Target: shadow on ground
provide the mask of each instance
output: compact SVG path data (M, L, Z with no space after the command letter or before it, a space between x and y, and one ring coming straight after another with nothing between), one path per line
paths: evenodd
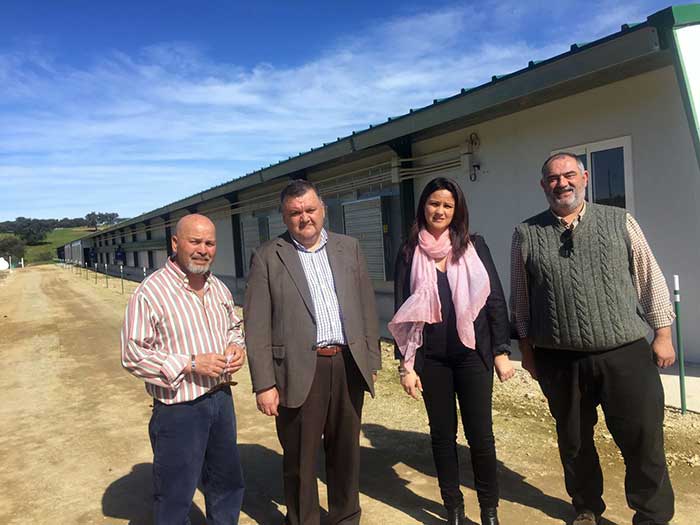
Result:
M132 471L128 474L111 483L107 488L102 499L102 509L104 516L128 521L129 525L152 525L152 463L141 463L133 466ZM191 525L206 525L206 519L201 509L194 502L190 513L190 519Z
M364 495L381 502L406 514L419 523L426 525L444 524L444 510L441 502L428 499L411 490L408 481L397 476L396 466L402 464L429 478L437 485L429 435L417 432L394 430L375 424L366 424L361 428L373 447L361 447L361 491ZM282 480L282 457L277 451L255 444L240 444L240 449L246 481L246 492L242 511L256 523L270 525L283 524L284 516L280 509L284 504ZM108 517L129 520L129 525L150 525L152 521L152 464L142 463L134 466L129 474L113 482L104 493L102 501L103 513ZM571 519L571 505L567 501L544 494L541 490L526 482L522 476L499 462L499 475L501 499L539 510L548 516L566 523ZM458 445L462 485L474 491L474 481L468 447ZM191 525L206 525L206 520L202 511L194 503L190 515ZM364 519L371 523L371 517L364 513ZM604 520L604 525L617 525L613 522ZM319 479L326 480L322 468Z
M401 510L420 523L428 525L445 523L443 519L437 519L434 515L445 516L441 502L431 501L416 494L407 487L408 482L398 477L395 470L395 465L404 464L437 482L432 455L430 438L428 434L409 431L393 430L377 424L365 424L362 428L364 435L372 443L372 448L362 447L361 489L363 493L390 506ZM528 483L522 475L510 469L499 460L498 465L499 471L500 499L509 501L538 510L550 517L568 523L572 516L572 508L569 502L543 493L540 489ZM458 452L462 485L474 491L474 480L468 446L458 445ZM613 522L604 521L605 525L617 525Z

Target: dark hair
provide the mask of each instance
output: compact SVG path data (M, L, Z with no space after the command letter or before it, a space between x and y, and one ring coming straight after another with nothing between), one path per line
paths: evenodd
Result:
M280 203L283 204L285 199L299 197L307 193L308 191L313 190L320 199L320 196L316 186L313 182L303 179L296 179L289 182L287 186L280 192Z
M544 162L542 166L541 171L542 177L546 177L549 173L549 166L552 161L562 158L570 158L574 160L577 164L578 168L582 175L585 170L583 163L577 155L571 152L565 151L560 151L549 156Z
M427 229L425 214L425 205L431 194L440 190L446 190L450 192L455 202L454 213L449 227L453 258L460 258L468 247L470 242L469 237L469 215L465 197L460 187L454 180L439 176L428 183L421 194L416 211L416 219L411 228L402 252L405 262L410 261L418 243L418 234L421 229Z

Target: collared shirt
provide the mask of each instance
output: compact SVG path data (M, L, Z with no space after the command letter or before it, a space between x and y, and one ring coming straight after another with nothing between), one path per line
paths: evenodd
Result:
M550 212L558 221L564 228L573 230L580 222L584 216L586 212L586 201L584 201L581 209L574 219L570 222L567 222L565 218L559 216L550 208Z
M317 331L316 340L317 346L340 345L345 345L346 341L342 321L342 317L335 287L333 275L329 262L326 248L329 234L322 228L319 247L312 251L307 249L292 237L293 242L297 250L310 291L315 313Z
M626 217L626 228L630 240L633 259L632 275L640 305L644 312L647 323L654 329L672 325L675 315L665 279L640 227L634 218L628 213ZM517 230L513 234L511 248L511 320L519 339L527 338L530 318L527 273L522 255L520 235ZM562 217L555 216L565 228L574 229L585 217L586 205L571 223L567 223Z
M191 360L191 356L204 353L216 353L223 354L228 345L234 343L244 347L244 340L241 322L235 313L232 295L224 283L211 274L207 274L201 299L190 286L186 274L169 258L166 265L149 276L139 286L129 301L121 334L122 364L129 372L146 381L146 391L156 399L166 404L180 403L196 399L227 378L212 378L191 373L185 374L183 370Z

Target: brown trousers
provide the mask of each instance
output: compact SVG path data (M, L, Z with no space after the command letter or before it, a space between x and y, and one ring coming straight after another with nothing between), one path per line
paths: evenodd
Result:
M359 436L364 395L364 381L348 350L331 357L318 356L315 374L309 394L300 408L279 407L279 415L276 419L277 433L283 449L283 473L285 500L287 508L286 525L320 525L320 513L317 483L317 469L320 446L324 447L326 463L326 476L328 492L328 525L358 525L360 520L359 491L359 475L360 455Z

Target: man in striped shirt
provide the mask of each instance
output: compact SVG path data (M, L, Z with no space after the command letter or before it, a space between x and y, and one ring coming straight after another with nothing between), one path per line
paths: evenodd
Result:
M675 318L664 278L637 222L624 209L585 202L584 197L589 175L576 155L562 151L545 160L540 183L551 208L517 225L512 245L511 303L514 327L519 341L523 366L539 382L555 421L566 486L576 513L573 525L598 525L604 510L602 473L593 438L598 405L602 405L608 427L626 462L625 487L628 505L635 511L634 525L666 525L674 514L674 497L666 466L663 440L664 394L657 369L672 365L675 358L670 326ZM651 346L645 338L651 326L654 334Z
M154 455L153 467L154 525L180 525L189 523L188 516L195 490L201 479L205 498L207 522L211 525L237 524L243 497L244 484L236 440L236 423L228 377L243 366L245 357L244 339L239 318L235 315L232 295L224 284L209 272L216 253L215 225L205 216L194 214L183 217L178 223L172 241L173 255L166 264L143 281L129 301L121 334L122 364L132 374L145 381L147 393L153 397L153 411L149 426L149 432Z

